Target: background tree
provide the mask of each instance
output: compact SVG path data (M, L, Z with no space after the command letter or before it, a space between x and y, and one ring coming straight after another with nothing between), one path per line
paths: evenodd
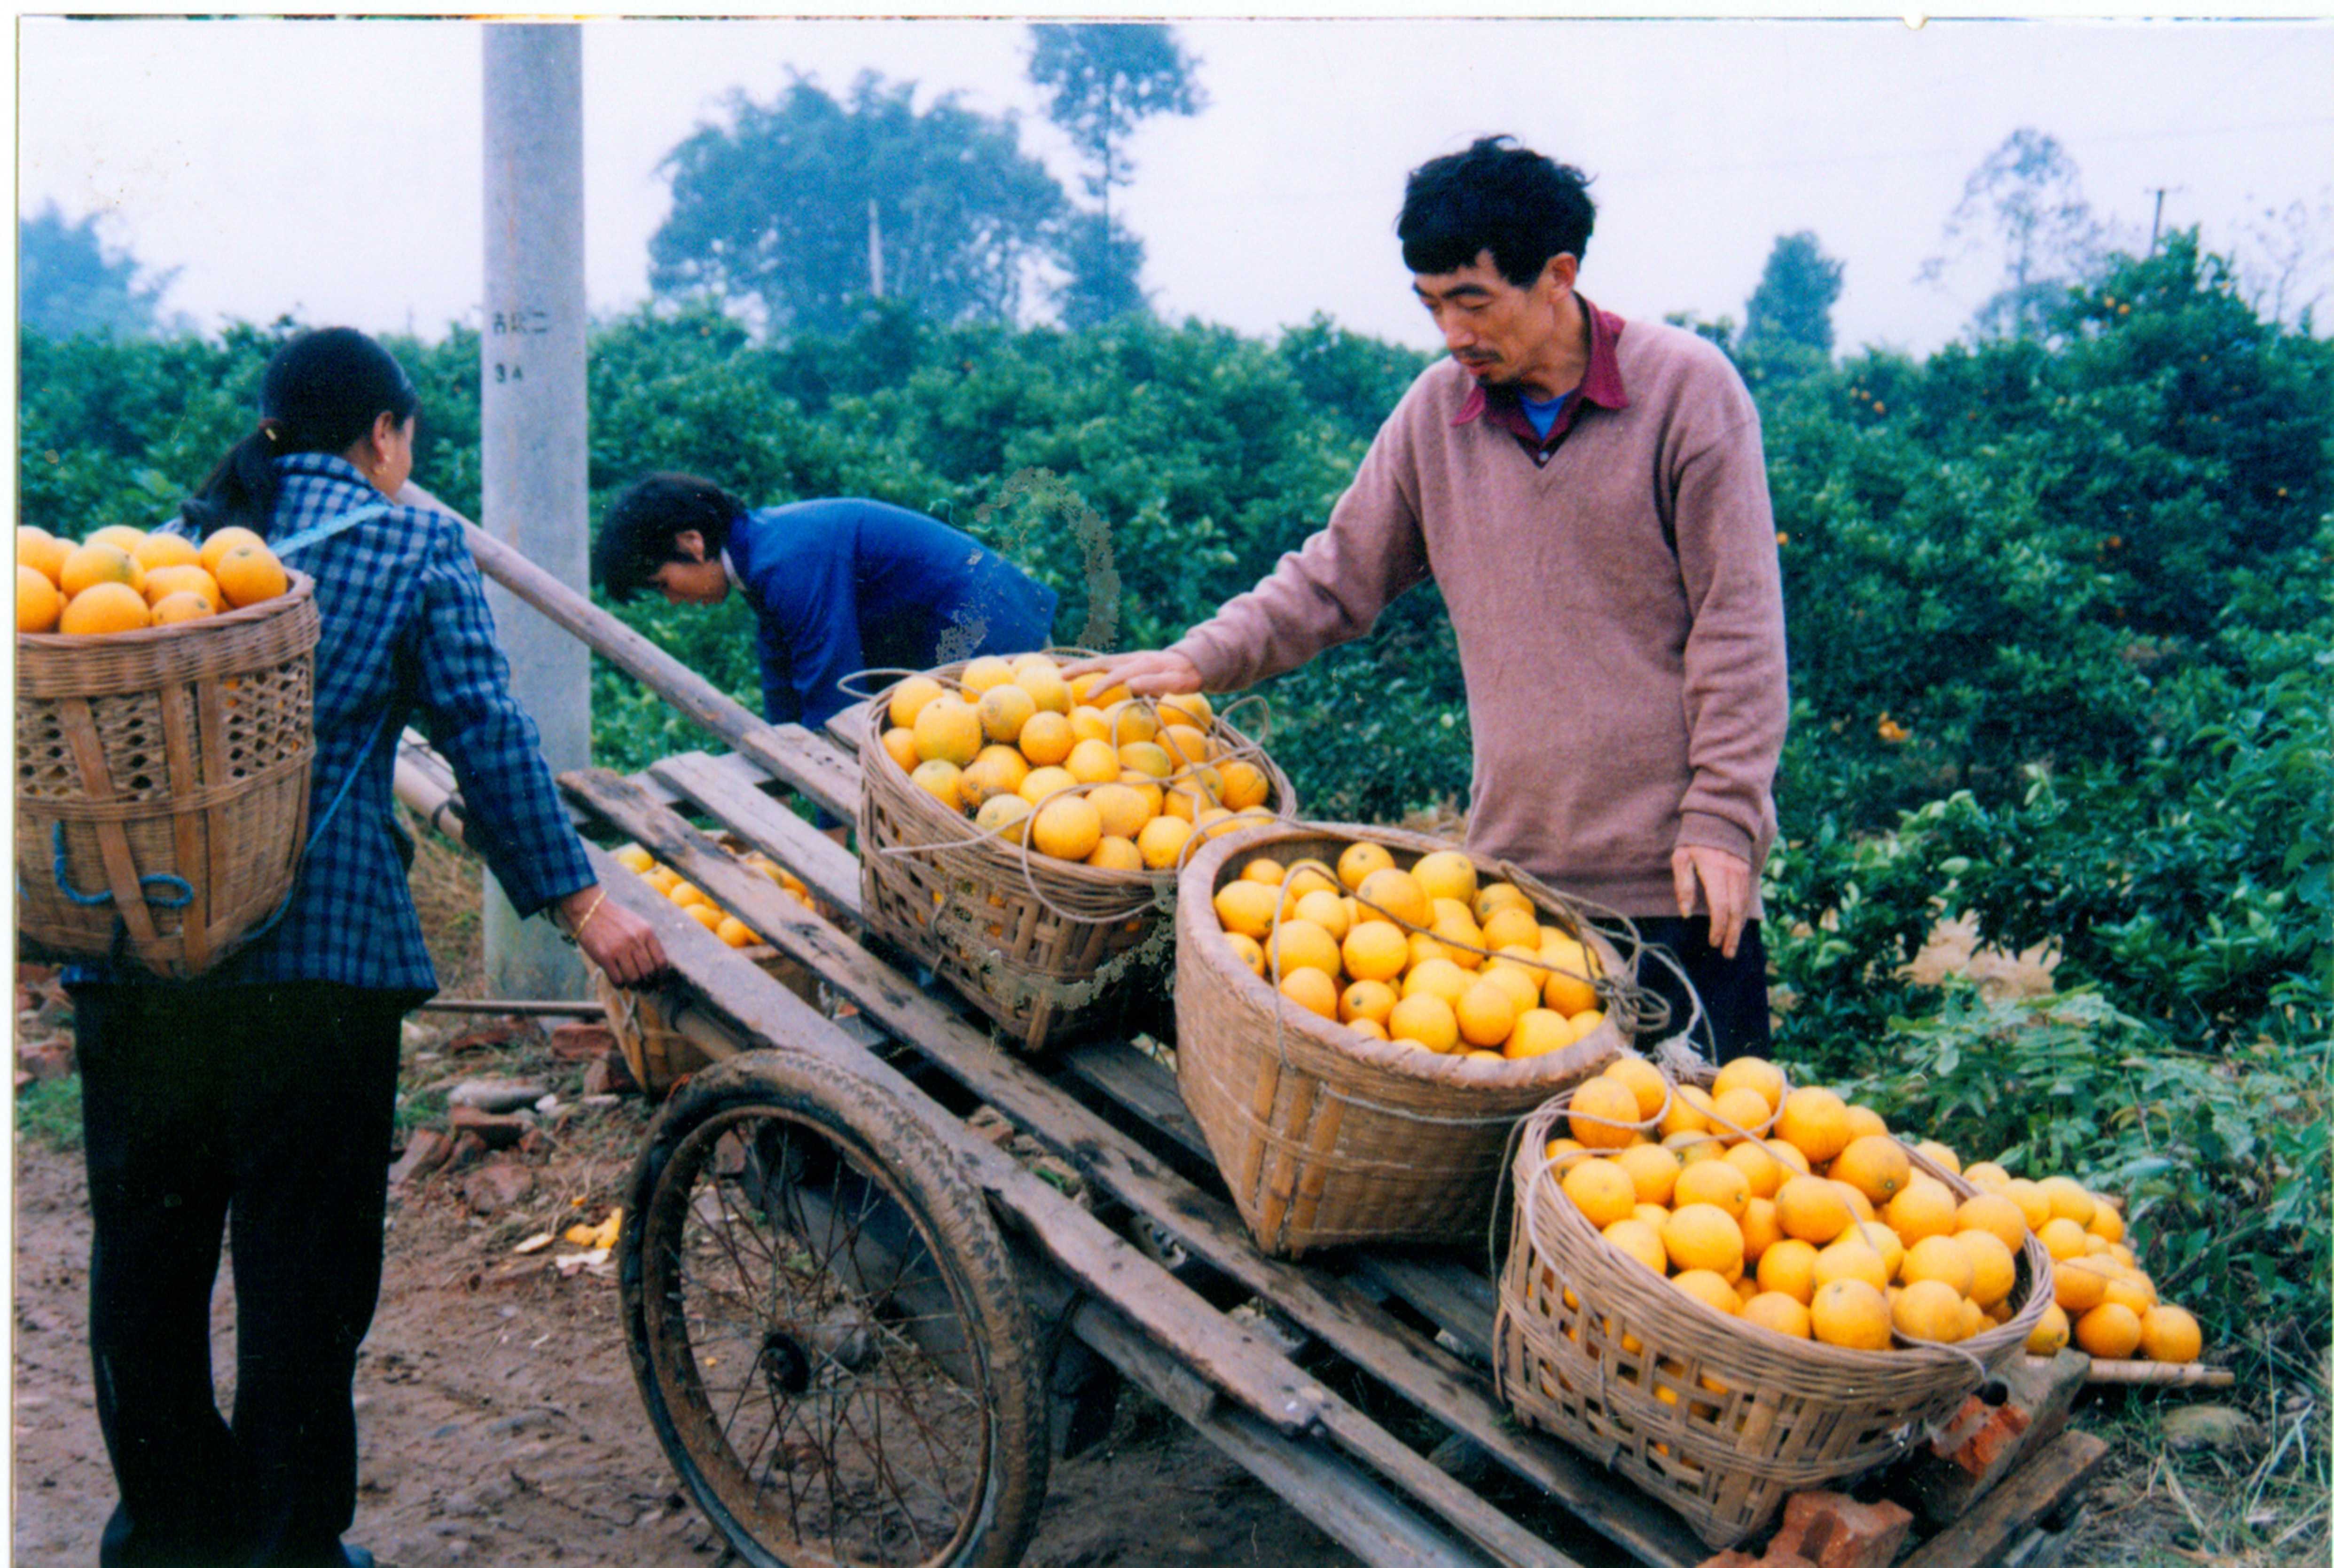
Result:
M160 300L180 268L147 276L134 255L107 244L98 232L99 215L92 213L70 224L53 202L34 217L19 221L19 305L21 327L58 339L78 334L151 335L183 325L178 320L164 322L159 313Z
M1015 316L1026 271L1048 247L1066 204L1060 187L1038 162L1021 151L1014 121L983 116L946 94L920 114L913 106L914 85L866 73L843 102L800 76L771 104L733 95L728 123L702 126L664 159L673 189L673 210L651 241L651 286L666 295L701 294L753 303L772 332L829 320L849 302L877 295L904 299L932 320L1009 322Z
M1143 306L1137 280L1143 261L1143 243L1116 222L1111 211L1110 190L1129 182L1134 165L1125 145L1140 121L1162 112L1191 116L1204 106L1204 95L1191 77L1199 62L1185 53L1168 26L1153 24L1068 24L1036 25L1028 74L1044 95L1046 116L1069 136L1084 165L1083 181L1087 196L1099 204L1099 223L1072 228L1062 258L1070 279L1058 293L1066 324L1078 327Z
M1943 228L1944 249L1924 264L1917 276L1936 283L1955 262L1987 250L1998 251L2001 265L1994 288L1977 309L1972 321L1981 332L1991 335L2031 336L2040 333L2055 298L2098 267L2111 238L2082 192L2079 169L2055 138L2029 127L2015 131L1973 170Z
M1784 344L1799 345L1828 358L1835 343L1830 313L1843 288L1844 262L1827 256L1812 230L1777 237L1757 287L1748 300L1741 343L1746 349L1757 350Z

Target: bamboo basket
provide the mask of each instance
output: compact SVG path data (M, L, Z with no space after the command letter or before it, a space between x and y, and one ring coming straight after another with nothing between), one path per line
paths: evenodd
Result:
M273 915L291 887L306 837L313 753L313 654L321 631L310 577L292 570L285 595L200 620L96 637L19 634L16 640L15 736L17 915L21 934L39 948L67 958L99 959L120 950L159 976L185 980L212 968Z
M915 785L881 742L891 693L888 687L866 704L859 752L864 778L858 826L864 920L868 927L931 968L1029 1051L1116 1021L1142 974L1162 973L1171 958L1172 925L1161 916L1176 884L1174 871L1107 871L1041 855L1015 837L984 834ZM1269 808L1285 817L1294 809L1293 791L1286 776L1257 744L1218 715L1210 733L1265 772ZM964 665L957 663L929 673L952 687Z
M1242 962L1223 939L1213 895L1255 857L1335 859L1349 843L1365 838L1385 846L1405 869L1424 853L1455 847L1445 841L1396 830L1309 823L1251 828L1205 845L1185 866L1177 898L1176 1052L1178 1085L1258 1245L1268 1253L1292 1257L1320 1247L1363 1242L1481 1242L1500 1183L1509 1136L1518 1120L1549 1097L1596 1071L1630 1040L1614 1016L1571 1045L1535 1059L1493 1061L1374 1040L1288 1002ZM1625 982L1635 969L1577 910L1545 891L1525 884L1543 918L1567 928L1596 953L1606 975ZM1479 872L1507 878L1514 872L1479 859Z
M676 1030L658 992L619 987L586 961L593 996L604 1006L606 1022L636 1083L651 1103L661 1099L688 1077L708 1066L712 1060L692 1039ZM814 1007L820 1006L819 983L811 970L768 945L738 949L738 955L754 963L762 972Z
M1558 1188L1543 1152L1561 1127L1568 1094L1537 1110L1523 1125L1512 1167L1517 1195L1495 1327L1495 1374L1501 1394L1525 1424L1551 1433L1624 1475L1684 1517L1708 1545L1725 1549L1760 1531L1792 1492L1837 1483L1895 1460L2022 1350L2054 1293L2049 1254L2030 1234L2022 1245L2010 1321L1953 1346L1863 1351L1792 1339L1711 1310L1612 1246ZM1911 1162L1964 1198L1977 1189L1908 1147Z

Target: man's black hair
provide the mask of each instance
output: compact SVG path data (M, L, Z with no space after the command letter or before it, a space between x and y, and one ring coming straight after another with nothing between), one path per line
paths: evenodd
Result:
M667 563L687 560L675 543L680 533L693 529L702 536L709 559L723 548L732 523L747 510L737 498L709 481L686 473L660 472L635 481L609 508L593 543L591 577L616 603L625 603L651 585L655 573Z
M1525 149L1505 135L1479 139L1467 150L1430 160L1410 173L1397 227L1406 267L1417 275L1444 275L1474 264L1487 249L1501 276L1520 288L1537 281L1550 256L1567 253L1582 259L1594 225L1595 207L1587 193L1588 179L1580 170Z

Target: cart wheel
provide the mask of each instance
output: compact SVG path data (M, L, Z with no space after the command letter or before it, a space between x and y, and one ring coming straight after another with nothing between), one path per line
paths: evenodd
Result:
M846 1070L794 1052L769 1050L732 1058L698 1075L673 1094L634 1166L620 1262L627 1344L650 1418L674 1467L735 1552L759 1568L880 1564L891 1568L1005 1568L1022 1555L1042 1503L1048 1451L1043 1370L1027 1303L985 1203L891 1095Z

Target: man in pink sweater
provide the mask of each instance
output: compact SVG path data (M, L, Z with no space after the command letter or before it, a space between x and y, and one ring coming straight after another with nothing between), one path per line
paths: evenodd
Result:
M1368 632L1389 602L1431 576L1442 590L1457 634L1474 744L1470 846L1629 916L1684 968L1711 1022L1696 1041L1722 1059L1766 1052L1770 1026L1757 874L1776 832L1771 787L1787 721L1785 641L1778 557L1757 413L1743 384L1720 350L1691 333L1599 310L1574 286L1595 214L1579 172L1495 137L1413 170L1397 228L1417 297L1442 332L1451 355L1419 376L1383 427L1326 528L1172 646L1110 662L1137 693L1239 690ZM1674 1029L1684 1028L1687 1003L1665 965L1649 959L1639 978L1671 997Z

